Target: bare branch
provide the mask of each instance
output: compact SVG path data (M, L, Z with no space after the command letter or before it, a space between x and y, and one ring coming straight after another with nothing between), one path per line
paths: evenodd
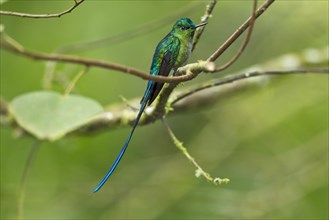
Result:
M4 15L21 17L30 18L58 18L73 11L76 8L83 2L86 0L74 0L74 5L69 8L68 9L64 11L59 13L49 14L35 14L23 13L11 11L4 11L0 10L0 15Z
M116 70L122 72L129 73L133 75L138 76L144 79L148 79L148 73L143 71L128 67L118 64L110 63L102 60L90 59L82 58L82 57L63 55L54 55L38 52L32 51L25 49L20 49L15 47L9 43L5 41L1 43L2 48L20 55L37 60L44 60L62 62L72 63L77 64L81 64L87 66L89 66L100 67L100 68Z
M186 98L194 94L213 87L221 86L225 84L233 83L241 80L256 77L274 75L278 75L299 74L327 74L329 73L329 69L296 69L294 70L280 70L264 71L260 71L248 72L231 76L216 80L198 87L194 89L184 93L182 93L175 98L172 102L172 104L174 104L181 100Z
M252 17L249 17L231 36L206 60L209 61L214 61L222 54L223 54L230 45L249 27L251 23ZM268 8L275 0L267 0L264 4L259 7L256 12L256 19L265 12Z
M244 51L250 40L251 35L254 27L256 12L257 4L257 0L254 0L252 14L250 22L249 30L245 39L241 47L238 51L233 58L226 63L220 67L216 68L214 72L217 72L222 71L226 69L238 60L238 59L241 55L243 51Z

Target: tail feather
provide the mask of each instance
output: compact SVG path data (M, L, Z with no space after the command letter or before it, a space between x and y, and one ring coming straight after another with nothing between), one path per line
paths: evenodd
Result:
M122 158L128 146L132 136L145 108L149 99L150 91L150 84L149 84L145 93L143 97L140 109L136 118L133 125L132 129L125 142L125 143L116 159L112 165L109 170L100 182L94 189L93 192L96 192L100 190L100 189L105 183L109 178L114 171L117 166Z

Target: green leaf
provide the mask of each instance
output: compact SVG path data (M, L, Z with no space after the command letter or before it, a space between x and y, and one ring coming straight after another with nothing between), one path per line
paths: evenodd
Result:
M45 139L53 141L62 137L69 132L74 130L90 121L91 118L97 114L102 112L103 110L102 106L95 101L88 98L76 95L69 95L65 96L54 92L39 91L22 95L14 99L11 104L10 109L13 116L19 125L35 136L39 139Z

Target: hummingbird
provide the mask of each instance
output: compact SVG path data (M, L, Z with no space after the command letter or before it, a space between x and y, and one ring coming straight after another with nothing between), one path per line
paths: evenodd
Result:
M177 69L185 64L190 56L192 51L193 39L196 29L207 24L208 23L203 23L196 25L188 18L180 18L173 26L171 31L160 41L155 50L150 69L150 74L155 75L168 76L172 69L175 76ZM164 85L164 83L157 82L149 80L144 94L140 102L140 108L131 130L120 152L109 170L97 186L94 188L93 192L97 192L105 183L111 175L119 163L125 152L128 146L137 125L146 107L147 106L151 105L158 95Z

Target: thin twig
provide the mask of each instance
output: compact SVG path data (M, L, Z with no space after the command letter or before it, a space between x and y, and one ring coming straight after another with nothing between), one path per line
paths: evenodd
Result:
M203 90L226 84L233 83L237 81L238 81L249 78L262 76L277 75L299 74L327 74L329 73L329 69L297 69L293 70L282 70L262 71L257 71L230 76L210 82L187 92L179 94L173 101L172 99L172 105L185 98Z
M211 0L207 6L206 5L206 10L204 15L201 18L201 23L207 23L209 19L211 16L212 11L213 11L215 6L217 2L216 0ZM198 42L203 32L206 27L207 26L203 26L203 27L197 29L195 34L194 37L193 42L192 51L195 49L196 45Z
M238 51L235 55L235 56L231 58L228 62L221 66L217 68L216 68L214 72L217 72L222 71L226 69L238 60L238 59L241 55L247 46L250 40L251 36L251 35L253 31L255 20L257 5L257 0L254 0L252 14L251 19L249 23L249 30L245 39L242 45Z
M213 183L217 185L224 183L228 183L230 180L227 178L222 178L224 179L217 177L213 178L209 173L205 172L202 168L196 161L189 153L181 141L179 141L175 135L167 122L163 117L162 120L162 121L167 131L175 145L184 155L196 168L196 174L195 172L196 177L202 176L208 181Z
M253 17L249 17L231 36L206 60L209 61L215 61L220 55L224 53L227 49L250 25L252 18ZM264 4L259 7L256 12L256 19L266 11L267 9L275 0L267 0Z
M25 198L26 186L28 175L31 169L32 165L32 163L36 155L37 151L39 148L41 142L38 140L36 140L33 144L27 159L25 164L23 173L21 179L20 186L19 186L18 213L18 219L22 220L23 218L24 220L24 204Z
M28 18L58 18L73 11L76 8L83 2L86 0L79 0L81 1L75 0L74 1L74 5L69 8L68 9L64 11L59 13L49 14L37 14L23 13L11 11L0 11L0 15L4 15L21 17Z
M75 56L65 55L53 55L39 52L31 51L26 49L20 50L13 46L7 42L1 42L1 46L5 49L23 56L37 60L45 60L70 63L79 64L91 67L91 66L98 67L106 69L110 69L115 70L126 73L130 73L130 74L138 76L142 78L148 79L147 76L149 73L136 69L128 67L118 64L107 62L102 60L90 59Z

